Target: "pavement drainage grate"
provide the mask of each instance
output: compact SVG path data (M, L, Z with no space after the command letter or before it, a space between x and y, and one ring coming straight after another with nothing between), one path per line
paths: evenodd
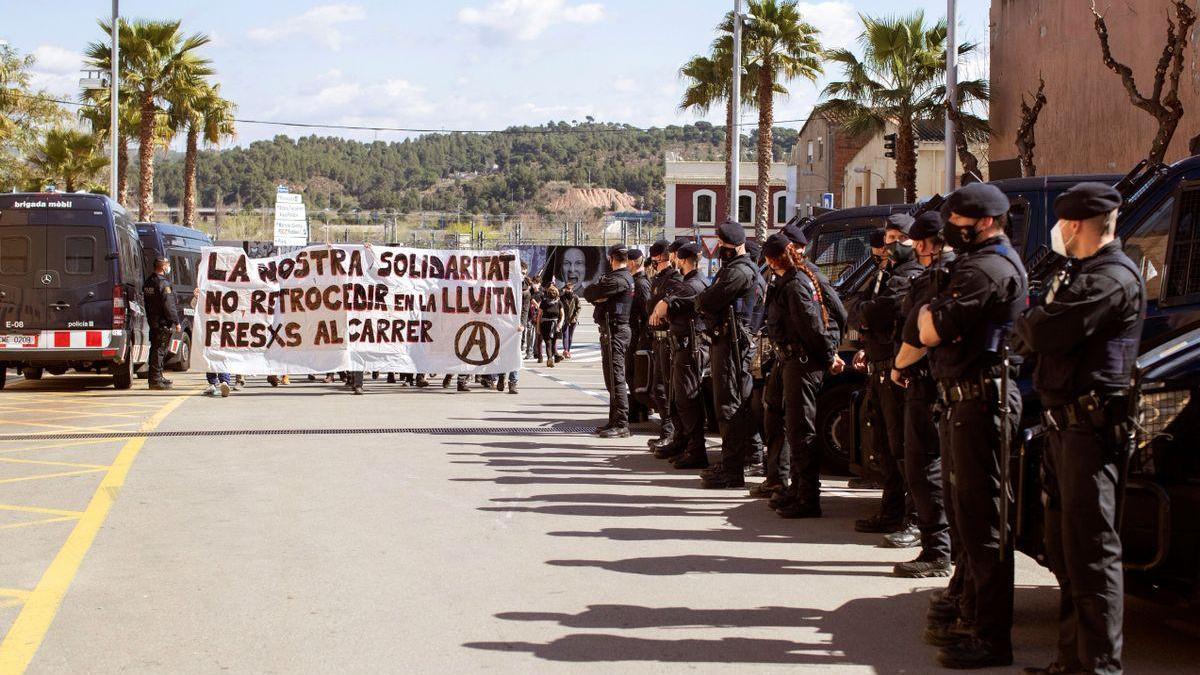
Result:
M130 432L103 432L0 434L0 441L61 440L91 440L141 438L249 436L371 435L411 434L416 435L546 435L567 434L592 434L595 428L590 425L566 423L558 423L550 426L530 427L420 427L300 429L259 429L197 430Z

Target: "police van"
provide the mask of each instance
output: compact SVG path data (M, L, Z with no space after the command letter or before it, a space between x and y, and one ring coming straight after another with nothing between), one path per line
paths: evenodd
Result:
M153 271L156 258L168 258L171 263L171 283L184 316L181 333L172 337L172 347L164 366L180 372L185 372L191 368L192 322L195 312L194 290L198 284L197 276L200 265L201 248L214 245L212 240L203 232L183 226L159 223L136 223L137 231L140 238L147 277Z
M44 373L59 375L72 368L80 372L111 373L116 389L130 388L135 365L145 363L149 352L148 327L142 303L143 266L141 248L134 223L125 210L109 198L99 195L49 192L0 194L0 388L9 367L21 371L27 379L40 379Z

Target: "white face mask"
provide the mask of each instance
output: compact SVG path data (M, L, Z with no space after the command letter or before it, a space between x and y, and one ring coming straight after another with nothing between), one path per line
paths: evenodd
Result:
M1050 234L1051 244L1051 249L1056 253L1065 257L1070 257L1067 248L1068 244L1077 236L1073 235L1070 240L1064 240L1061 226L1063 221L1059 220L1052 229Z

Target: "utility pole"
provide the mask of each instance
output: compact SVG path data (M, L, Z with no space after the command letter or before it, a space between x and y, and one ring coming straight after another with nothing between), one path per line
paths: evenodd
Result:
M727 132L731 134L730 167L730 183L728 187L729 219L737 223L738 218L738 209L740 178L740 102L742 47L742 0L735 0L734 6L733 27L732 83L730 95L732 99L732 120L731 127Z
M956 32L956 0L947 0L946 88L948 105L957 105L957 55ZM956 145L954 139L955 126L951 116L947 113L945 119L945 155L946 189L947 195L955 190L957 185L957 174Z
M118 107L119 99L119 0L112 0L111 33L110 113L110 196L114 201L119 199L118 190L118 174L119 170L118 161L119 125Z

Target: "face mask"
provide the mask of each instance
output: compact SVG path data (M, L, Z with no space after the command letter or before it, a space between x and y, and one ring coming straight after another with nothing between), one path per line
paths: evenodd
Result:
M1071 257L1068 252L1067 245L1076 238L1077 234L1072 236L1070 240L1064 240L1061 225L1061 220L1055 224L1050 233L1051 243L1051 247L1054 252L1065 257Z
M736 249L728 247L719 247L717 253L718 258L722 263L726 263L737 257Z
M974 225L963 227L951 224L947 224L943 231L943 235L950 246L959 250L966 250L970 248L976 236Z
M905 245L898 242L893 242L886 246L889 258L894 262L898 264L906 262L912 259L913 255L913 251L911 246Z

